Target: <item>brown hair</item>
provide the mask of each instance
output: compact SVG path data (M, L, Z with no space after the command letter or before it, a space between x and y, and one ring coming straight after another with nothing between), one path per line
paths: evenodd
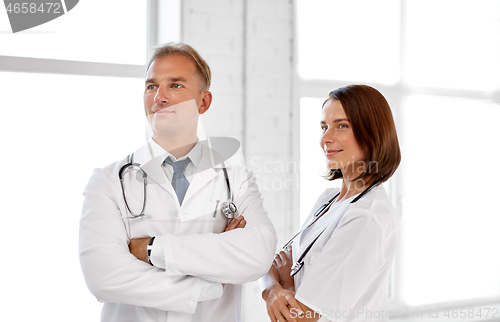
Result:
M149 69L154 60L160 59L166 57L170 55L182 55L192 60L195 65L198 72L201 80L200 85L200 91L208 91L210 87L211 83L211 72L210 68L204 59L199 55L197 51L190 46L186 44L178 42L172 42L163 44L156 47L147 65L146 73Z
M358 144L364 153L365 158L364 162L368 164L364 171L357 179L362 179L375 180L380 179L379 183L386 181L392 176L400 164L401 155L395 125L389 104L381 93L372 87L365 85L349 85L330 92L326 103L330 99L336 99L340 102L353 130L354 136ZM324 177L328 180L334 180L342 177L341 170L333 169L328 169Z

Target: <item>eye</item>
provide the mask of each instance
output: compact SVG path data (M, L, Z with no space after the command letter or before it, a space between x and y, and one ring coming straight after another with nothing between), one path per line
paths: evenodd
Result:
M346 124L339 124L338 127L340 129L347 129L348 127L348 125Z
M324 133L328 128L329 127L325 125L321 125L321 129Z
M178 84L173 84L172 87L178 89L182 87L182 85Z
M152 90L156 88L156 85L155 85L149 84L151 85L147 85L146 88L148 90Z

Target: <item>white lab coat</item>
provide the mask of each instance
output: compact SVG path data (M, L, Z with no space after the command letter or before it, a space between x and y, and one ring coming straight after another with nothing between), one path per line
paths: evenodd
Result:
M349 204L355 198L352 197L332 206L329 211L307 230L297 237L292 245L292 257L295 262L303 251L322 230L326 228L304 259L304 267L294 278L297 299L321 315L320 321L387 321L387 285L399 240L399 219L383 187L379 184L355 203ZM316 210L336 194L339 189L327 189L319 198L305 222L310 222Z
M96 169L84 192L84 202L80 226L80 240L79 247L81 266L89 290L104 304L101 321L210 321L241 321L241 284L256 280L267 272L272 262L277 242L274 228L263 206L263 202L252 174L242 166L226 162L234 202L238 208L237 215L244 215L247 223L245 228L223 233L227 220L218 209L214 218L214 211L218 200L225 201L227 197L227 187L221 166L210 167L207 146L202 146L202 162L207 169L193 176L181 207L175 192L160 166L164 159L152 158L149 148L145 145L134 152L134 162L141 164L148 175L146 214L140 218L122 219L128 217L117 172L128 162L127 158L101 169ZM131 239L162 235L166 269L160 269L138 260L129 252L127 240L127 228L130 228ZM198 302L204 279L215 282L226 283L222 297L214 300ZM127 201L134 212L139 212L142 202L142 184L126 180Z

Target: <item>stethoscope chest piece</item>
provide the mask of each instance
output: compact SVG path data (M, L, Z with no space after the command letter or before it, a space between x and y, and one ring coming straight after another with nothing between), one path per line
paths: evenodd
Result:
M233 219L237 210L237 208L235 204L229 200L224 202L221 205L221 211L224 216L229 219Z

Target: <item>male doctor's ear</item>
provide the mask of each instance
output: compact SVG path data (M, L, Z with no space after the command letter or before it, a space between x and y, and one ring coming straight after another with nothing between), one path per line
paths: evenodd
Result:
M205 113L209 108L211 104L212 100L212 94L210 91L206 91L200 94L203 95L202 100L202 102L198 109L200 115Z

